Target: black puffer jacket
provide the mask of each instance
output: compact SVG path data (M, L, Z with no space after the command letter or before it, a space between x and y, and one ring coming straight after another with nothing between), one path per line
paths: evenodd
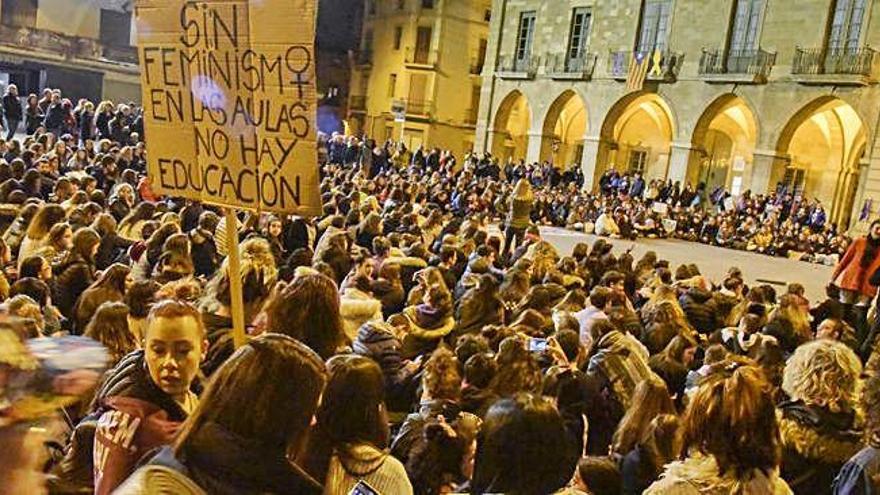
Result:
M55 302L56 306L69 321L74 317L73 311L76 303L81 295L95 280L94 274L95 270L94 265L78 257L69 257L53 268L58 291L58 298Z
M401 343L383 323L369 322L361 326L352 345L353 351L357 354L370 358L376 362L382 370L385 379L386 399L389 408L394 411L406 411L415 392L415 386L414 373L410 373L403 365L403 360L401 356Z
M716 315L717 309L711 293L698 287L692 287L685 294L680 297L679 301L689 323L699 332L707 335L716 330L719 323Z
M833 481L843 465L861 449L862 433L855 427L855 413L851 411L832 412L826 409L805 404L800 401L787 401L778 406L778 415L782 448L781 475L787 482L794 493L813 494L830 494Z

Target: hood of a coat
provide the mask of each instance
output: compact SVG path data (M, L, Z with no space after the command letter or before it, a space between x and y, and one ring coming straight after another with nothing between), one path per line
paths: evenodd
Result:
M673 462L667 465L663 474L661 483L684 482L696 489L698 493L708 495L725 495L735 493L746 495L780 495L792 493L786 483L774 472L768 475L755 468L748 479L739 479L734 477L729 473L721 476L715 457L695 453L683 460ZM672 490L662 493L678 493ZM656 493L650 489L646 493Z

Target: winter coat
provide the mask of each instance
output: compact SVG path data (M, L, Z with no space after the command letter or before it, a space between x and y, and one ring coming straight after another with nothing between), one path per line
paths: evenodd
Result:
M880 494L880 457L880 448L873 446L868 446L863 449L845 464L834 481L833 490L834 495L875 495Z
M101 238L98 250L95 257L95 261L96 269L101 270L105 269L115 262L119 261L126 251L134 242L118 235L114 232L110 232Z
M2 100L3 112L7 120L7 121L18 122L22 121L23 112L20 98L9 93L8 93L3 96Z
M58 294L58 300L53 301L57 307L66 318L70 319L74 318L74 308L81 295L94 281L94 265L78 257L69 257L60 264L53 267Z
M832 275L832 282L840 289L857 292L864 296L871 298L876 294L878 288L870 283L869 277L880 268L880 250L878 250L877 255L867 267L863 268L861 264L861 259L865 252L868 242L867 237L862 237L853 241L835 268Z
M410 358L433 351L441 340L451 333L456 324L451 315L442 315L434 312L433 308L427 308L425 304L407 307L402 314L409 320L410 330L403 342L403 354L404 358Z
M722 475L714 457L695 453L681 461L676 461L666 465L665 470L660 480L652 484L643 494L648 495L727 495L737 493L744 495L788 495L793 493L784 480L776 473L765 474L759 470L754 470L749 478L742 480L734 478L731 473Z
M600 338L595 344L595 351L588 364L588 375L601 377L602 387L624 410L629 407L636 387L640 382L654 375L649 367L647 350L634 338L617 331L612 331Z
M323 493L320 484L297 466L287 460L286 452L260 443L254 439L241 437L215 422L208 420L189 439L185 450L176 454L169 448L165 448L145 466L140 469L114 493L124 495L145 495L157 493L231 495L265 495L269 494L316 495Z
M507 226L511 228L524 229L528 227L530 223L530 214L532 209L533 203L532 201L527 201L513 198L511 201L511 206L507 218Z
M219 264L217 248L215 242L214 236L204 230L196 228L189 232L189 236L191 244L191 256L193 263L195 275L209 277L213 275Z
M393 314L399 313L404 308L405 298L404 290L402 284L395 284L385 279L381 278L372 282L370 286L374 296L379 299L382 305L383 316L387 317Z
M852 411L835 413L820 407L807 405L800 401L787 401L778 406L777 414L782 444L782 454L781 475L796 493L815 494L830 494L834 479L844 464L862 448L862 433L855 428L855 415Z
M712 298L712 293L697 287L692 287L683 295L679 298L679 302L686 316L688 321L696 330L702 334L709 334L716 330L719 324L717 313L717 308L715 302Z
M231 356L234 351L233 332L233 323L231 318L217 315L213 313L203 312L202 317L207 332L208 350L204 360L201 365L201 369L205 376L209 377Z
M403 366L403 361L401 355L401 344L398 338L381 325L366 324L361 326L352 345L354 353L370 358L378 364L383 372L386 394L386 400L391 410L405 410L409 408L412 397L408 392L414 392L412 385L414 384L413 377Z
M112 369L107 372L103 383L96 392L93 411L80 422L74 430L63 460L52 472L61 479L64 486L71 487L92 488L94 475L95 493L109 493L133 471L138 462L157 448L171 442L180 425L187 415L179 405L152 382L144 360L144 351L135 351L125 357ZM94 466L94 459L102 459L98 466Z
M478 334L485 326L498 324L502 322L504 311L503 301L497 295L490 299L483 293L479 292L474 288L464 294L455 312L456 325L453 332L456 337L466 334Z
M387 453L366 444L356 444L348 447L343 453L335 453L330 461L323 494L328 495L348 494L362 480L380 494L389 494L410 495L414 492L402 463Z
M370 295L350 286L342 291L340 299L340 315L343 321L343 328L346 336L349 341L354 341L361 326L368 321L382 321L382 306L381 302Z

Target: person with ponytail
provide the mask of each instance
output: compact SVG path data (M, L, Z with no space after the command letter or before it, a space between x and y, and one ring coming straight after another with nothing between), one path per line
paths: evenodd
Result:
M736 493L746 495L773 495L792 494L791 489L778 473L781 456L780 436L773 399L769 385L760 369L744 358L732 358L716 365L711 373L705 377L688 406L681 425L682 460L667 464L660 480L652 484L644 493L648 495L660 495L690 493L717 495Z
M840 289L840 300L844 307L845 319L855 328L860 343L864 340L867 329L867 314L869 302L873 299L877 292L877 286L871 283L872 275L880 269L880 219L871 222L867 235L854 240L836 266L832 276L832 284Z

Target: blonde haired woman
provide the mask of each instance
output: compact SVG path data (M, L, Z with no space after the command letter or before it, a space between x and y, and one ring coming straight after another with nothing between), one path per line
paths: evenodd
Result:
M510 198L508 212L505 229L505 236L504 243L502 247L502 256L506 258L510 249L515 249L518 244L522 243L526 229L530 223L530 215L534 201L534 195L530 183L525 179L520 179L516 184Z
M113 111L115 106L112 101L105 100L98 105L95 117L95 126L98 133L98 139L110 139L110 130L109 123L113 116Z
M855 405L860 386L861 363L855 353L843 343L825 339L819 339L799 347L789 359L784 369L782 388L791 399L777 406L783 450L782 475L796 493L827 493L836 475L845 462L861 448L862 436L856 427Z
M44 204L39 209L29 224L24 238L21 243L18 254L18 266L20 269L22 261L28 257L37 253L48 244L49 236L49 232L54 225L63 221L66 217L66 213L63 207L57 204Z

